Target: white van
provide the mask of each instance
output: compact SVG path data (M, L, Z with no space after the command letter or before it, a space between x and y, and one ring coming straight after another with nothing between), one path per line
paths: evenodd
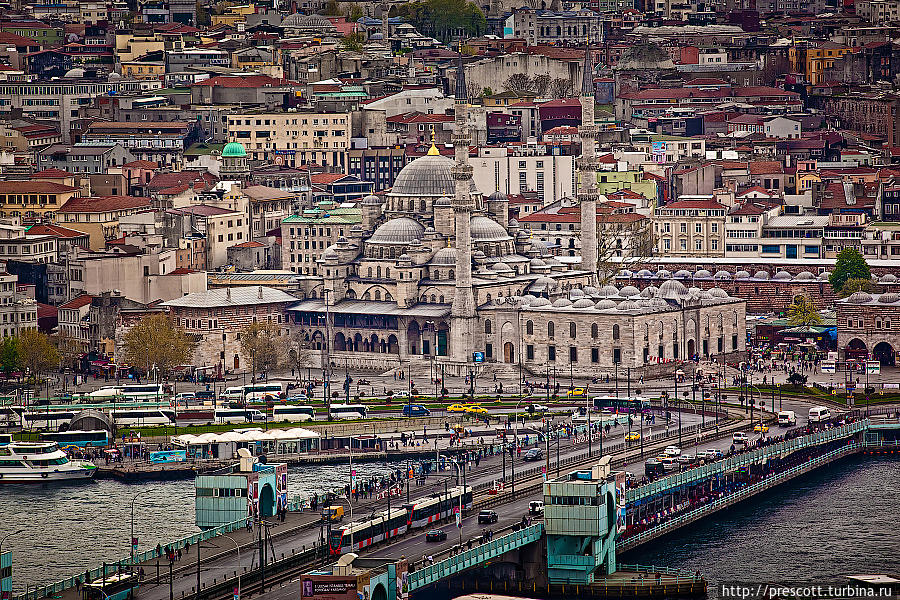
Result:
M827 407L821 406L817 406L809 409L809 423L816 423L825 422L831 419L831 415L830 411Z
M541 501L531 501L529 504L529 514L536 515L543 515L544 511L544 503Z
M794 411L787 410L785 411L780 411L778 414L778 424L783 427L796 425L797 421L796 419L796 415Z

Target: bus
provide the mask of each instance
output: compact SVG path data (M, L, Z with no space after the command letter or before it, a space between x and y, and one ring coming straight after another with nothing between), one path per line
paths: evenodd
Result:
M81 447L105 447L109 445L109 433L105 430L91 430L89 431L44 432L40 434L41 441L49 441L56 442L61 449L71 445Z
M339 420L346 420L367 418L368 409L367 406L359 404L336 404L331 406L330 410L332 418Z
M233 423L256 422L261 422L265 421L265 415L261 411L254 409L237 409L230 408L226 409L215 409L214 418L217 423Z
M649 411L651 407L650 399L641 397L626 398L611 396L599 396L593 398L593 403L596 410L618 411L631 412L639 412Z
M259 383L243 386L243 400L246 402L256 402L274 400L281 400L284 396L284 388L282 383Z
M239 386L237 387L230 387L226 388L221 397L224 401L229 402L239 402L243 400L243 388Z
M301 422L315 419L315 411L314 407L310 406L282 405L275 405L272 410L272 420L278 422L288 421L289 422Z
M125 401L159 401L166 398L166 393L163 385L159 384L128 384L130 385L110 386L106 386L85 395L81 401L96 402L109 402L121 399Z
M176 420L175 411L172 409L157 409L144 410L136 409L126 409L122 410L116 409L110 411L111 418L116 425L136 426L167 425L174 424Z
M27 430L44 429L55 429L64 424L68 425L76 413L71 411L39 411L27 412L23 413L21 423L22 428Z
M127 600L134 597L134 592L139 588L139 574L135 572L122 572L103 576L99 579L90 583L84 583L82 590L82 596L83 600Z

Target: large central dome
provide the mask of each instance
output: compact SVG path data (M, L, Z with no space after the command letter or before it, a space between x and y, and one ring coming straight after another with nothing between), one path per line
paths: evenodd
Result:
M452 175L453 159L440 155L427 155L418 158L409 163L400 171L390 192L391 195L398 195L424 197L431 196L453 196L455 189Z

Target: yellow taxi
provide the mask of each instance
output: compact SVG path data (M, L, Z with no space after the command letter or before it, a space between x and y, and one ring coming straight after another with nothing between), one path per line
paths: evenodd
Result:
M456 403L458 404L453 404L449 406L446 410L448 412L458 412L462 413L467 412L467 408L465 405Z
M469 414L488 414L488 410L478 405L465 405L465 412Z
M626 433L625 440L628 441L637 441L641 439L640 433L636 432L631 432L627 434Z
M759 433L765 433L769 431L769 427L767 425L761 424L757 424L754 428L754 432Z
M584 397L586 392L585 388L575 388L568 391L566 396L573 397Z

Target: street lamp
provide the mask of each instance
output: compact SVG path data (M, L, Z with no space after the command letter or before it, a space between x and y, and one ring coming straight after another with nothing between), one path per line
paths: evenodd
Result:
M2 557L2 548L3 544L6 540L8 538L14 535L17 535L23 533L24 529L21 529L8 533L1 538L0 539L0 557Z
M237 592L235 596L235 600L240 600L241 590L241 568L240 547L236 541L229 535L223 534L222 537L226 538L232 542L235 546L237 553L238 562L237 569Z
M149 492L151 490L144 490L135 494L131 501L131 523L130 552L131 564L133 567L136 545L136 541L134 535L134 517L135 503L138 497L144 494Z

